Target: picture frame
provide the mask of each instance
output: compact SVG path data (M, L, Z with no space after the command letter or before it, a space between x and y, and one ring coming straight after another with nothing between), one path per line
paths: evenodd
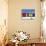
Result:
M22 19L28 19L32 20L35 19L35 9L22 9L21 12Z

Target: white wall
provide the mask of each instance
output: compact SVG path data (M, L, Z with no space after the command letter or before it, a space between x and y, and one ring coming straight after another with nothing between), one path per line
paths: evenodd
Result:
M40 5L40 0L9 0L9 10L8 23L9 21L8 26L8 28L9 38L11 34L12 35L14 33L16 33L16 31L21 30L22 32L22 30L30 34L31 36L31 38L39 38L40 36L40 30L41 18ZM34 20L22 20L21 17L21 9L25 9L26 7L26 9L30 8L28 9L35 8L35 11L36 15L35 13L36 16Z

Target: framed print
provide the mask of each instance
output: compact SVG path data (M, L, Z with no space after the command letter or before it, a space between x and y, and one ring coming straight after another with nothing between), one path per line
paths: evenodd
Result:
M22 9L21 11L22 19L34 19L35 17L35 9Z

